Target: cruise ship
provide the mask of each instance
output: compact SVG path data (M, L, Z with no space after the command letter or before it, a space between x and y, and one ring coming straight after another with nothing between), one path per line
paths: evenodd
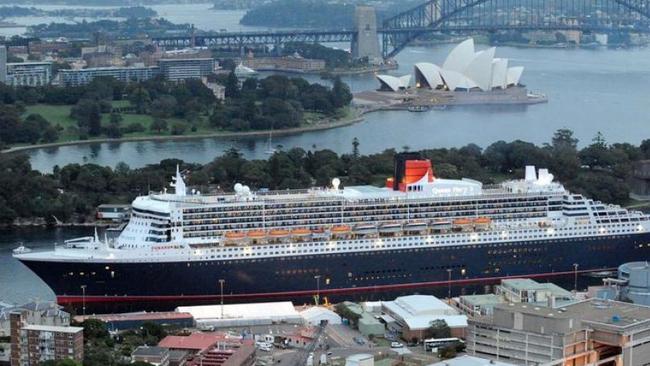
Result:
M513 277L574 276L581 273L615 270L621 263L648 259L650 252L650 217L643 213L596 201L568 191L546 170L527 165L524 178L488 186L471 179L452 180L437 177L430 162L413 153L396 154L394 176L387 179L385 187L365 186L343 186L334 178L330 187L280 191L254 191L238 183L231 194L208 195L188 189L178 168L168 190L139 197L133 201L130 221L118 237L109 240L95 235L55 244L52 250L38 252L22 247L13 254L52 288L61 304L157 302L247 301L275 298L290 299L375 292L407 291L436 286L478 286Z

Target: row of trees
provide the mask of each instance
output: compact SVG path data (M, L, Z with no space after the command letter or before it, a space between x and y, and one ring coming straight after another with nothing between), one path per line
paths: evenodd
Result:
M50 175L32 170L27 156L0 156L0 223L10 223L19 218L43 218L48 222L82 220L91 215L98 203L129 203L138 195L145 194L151 190L160 191L168 184L168 177L173 175L177 164L187 171L187 183L203 192L231 190L235 183L240 182L255 188L286 189L328 185L333 177L340 177L344 185L359 184L383 185L385 178L392 175L395 150L391 149L378 154L360 155L358 151L359 141L354 139L351 153L340 155L330 150L306 151L300 148L277 152L267 160L247 160L236 150L232 149L206 165L190 164L177 160L164 160L157 164L131 170L126 164L120 163L115 168L103 167L93 164L73 164L55 168ZM522 177L525 165L532 164L549 169L568 189L605 202L625 204L629 196L629 180L634 162L650 158L650 140L645 140L638 146L627 144L607 144L600 133L586 148L577 149L577 141L570 130L558 130L550 143L540 146L521 141L497 142L484 149L472 144L459 148L428 149L421 152L423 156L432 160L437 176L448 178L473 178L488 184L505 179Z
M339 79L335 79L331 88L315 83L311 84L301 78L291 78L280 75L273 75L260 80L253 78L246 79L240 87L237 79L233 73L221 78L221 82L226 86L227 103L217 103L210 117L210 125L220 129L243 131L241 130L279 129L297 127L303 122L305 111L317 112L327 115L333 116L342 108L349 105L352 99L352 94L348 86Z

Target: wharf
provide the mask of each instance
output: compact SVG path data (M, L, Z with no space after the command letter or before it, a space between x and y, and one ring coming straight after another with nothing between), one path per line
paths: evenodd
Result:
M397 92L385 91L365 91L354 94L354 102L356 106L368 110L407 110L412 106L435 107L481 105L526 105L544 103L549 102L545 94L529 92L525 87L518 86L502 90L495 90L487 92L481 91L455 91L412 89Z

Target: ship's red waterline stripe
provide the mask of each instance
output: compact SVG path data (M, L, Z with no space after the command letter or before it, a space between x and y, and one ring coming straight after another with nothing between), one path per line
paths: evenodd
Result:
M491 277L442 281L423 282L399 284L370 286L334 289L320 288L320 295L346 294L409 289L429 287L468 285L483 283L494 283L504 279L527 278L539 278L563 276L586 273L616 271L618 268L600 268L586 270L540 273L511 276ZM183 301L199 301L218 300L222 297L219 293L213 295L182 295L160 296L84 296L86 304L95 303L117 303ZM314 296L316 289L309 290L261 293L235 294L223 294L225 299L235 299L242 300L251 299L301 297ZM81 304L84 300L82 296L57 295L57 301L60 305L75 304Z

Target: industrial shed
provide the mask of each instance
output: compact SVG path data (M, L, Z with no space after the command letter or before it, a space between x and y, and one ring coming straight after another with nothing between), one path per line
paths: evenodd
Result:
M176 312L184 312L192 314L198 326L230 327L239 326L266 325L276 323L291 323L298 324L302 323L302 318L296 310L291 302L268 302L266 303L252 303L236 304L216 305L194 306L180 307L176 308Z
M326 308L322 307L314 306L301 311L299 313L302 318L304 323L308 325L318 326L324 322L334 325L342 324L342 320L340 316L334 312Z

